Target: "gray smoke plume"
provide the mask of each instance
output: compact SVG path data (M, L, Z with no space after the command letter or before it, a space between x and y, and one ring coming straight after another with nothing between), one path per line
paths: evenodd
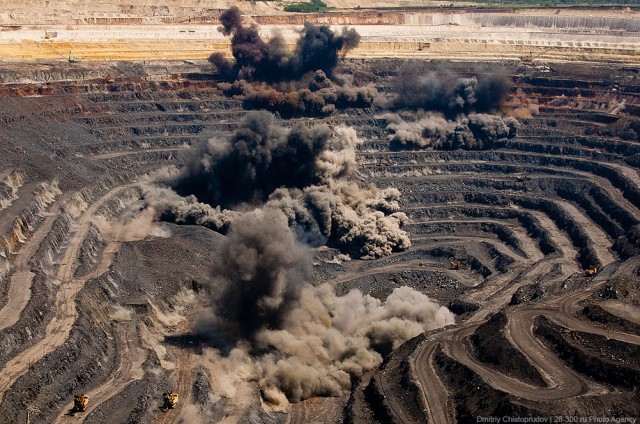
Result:
M249 113L230 140L211 140L204 151L199 154L172 185L179 195L195 195L199 201L224 208L232 208L241 203L262 204L274 190L280 187L306 187L319 181L316 159L321 152L326 150L332 133L327 126L315 126L308 128L299 125L290 130L274 125L272 114L265 112Z
M298 298L301 285L311 278L311 256L305 246L297 242L283 215L275 211L266 209L258 209L238 217L233 223L230 231L221 249L221 257L214 267L214 273L217 277L215 288L221 292L216 298L216 313L223 318L223 322L232 326L226 330L241 338L253 340L256 332L264 328L280 328L285 315L293 302Z
M281 211L300 240L315 246L326 244L336 247L356 258L375 258L408 248L410 244L408 236L402 228L407 221L406 215L398 210L399 191L392 189L381 190L373 186L364 188L347 180L356 168L356 147L360 142L353 129L341 127L332 130L326 125L307 127L298 126L288 129L275 125L272 116L266 112L251 112L229 140L212 140L183 170L177 177L165 179L164 183L173 188L147 188L145 197L148 205L156 209L159 219L186 224L199 224L224 233L241 214L240 210L259 208Z
M339 57L358 45L360 37L355 30L344 29L339 36L326 25L317 26L305 22L294 51L287 50L284 40L278 33L266 41L261 38L255 25L244 25L239 8L233 6L220 16L221 25L219 29L224 35L231 36L231 49L234 60L230 61L219 53L211 55L209 59L216 69L219 77L228 81L217 85L224 94L242 100L244 109L264 109L279 113L282 117L301 116L328 116L336 109L351 107L359 108L371 106L377 94L373 86L355 88L346 80L333 74Z
M449 150L461 149L472 150L484 150L494 148L516 136L519 123L514 117L504 117L496 114L510 88L509 80L503 75L484 75L463 77L450 73L427 71L415 64L402 68L397 81L396 93L383 98L378 98L376 102L379 107L399 111L395 113L387 113L381 116L387 123L392 149L420 149L429 148Z
M286 217L277 209L264 208L247 213L233 222L220 259L214 266L215 281L210 288L215 317L213 333L224 330L236 341L236 349L244 350L253 363L255 378L266 402L282 407L289 401L296 401L314 396L337 396L349 392L352 379L379 365L384 355L408 339L425 331L454 323L453 314L416 290L406 287L396 288L384 302L355 290L342 297L337 296L330 285L315 287L308 284L311 274L311 252L298 242L289 228Z
M281 36L277 35L266 41L261 38L255 25L244 25L240 8L233 6L224 12L220 18L221 26L218 30L231 38L231 46L234 62L230 62L220 54L213 54L208 60L217 68L220 74L232 80L242 79L252 81L261 81L270 82L299 80L308 72L323 71L327 76L332 76L340 54L344 54L358 45L360 37L355 30L344 28L340 35L335 34L327 25L316 26L306 22L301 32L294 51L288 51Z
M333 113L336 109L368 107L372 105L377 95L377 90L371 85L356 88L346 81L336 82L328 78L323 71L318 70L299 81L283 83L250 82L243 80L238 80L232 83L219 83L218 87L226 95L242 100L244 109L263 109L278 113L281 117L306 116L327 116Z
M412 64L402 68L396 80L398 83L394 94L384 98L379 98L377 102L380 107L393 110L407 109L440 112L448 118L453 119L461 114L480 113L488 113L497 111L511 87L509 79L503 75L476 75L468 77L460 76L450 72L441 72L427 71L418 65Z
M399 114L388 113L381 116L387 123L387 129L390 133L391 147L395 149L422 149L430 147L435 149L452 150L460 149L471 150L484 150L493 148L516 136L519 123L515 118L488 114L474 113L467 115L460 115L454 120L449 120L439 113L417 111L419 112L406 112Z

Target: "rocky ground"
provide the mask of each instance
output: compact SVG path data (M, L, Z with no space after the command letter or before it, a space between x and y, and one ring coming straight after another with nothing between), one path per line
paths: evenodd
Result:
M272 1L239 1L167 0L160 5L143 1L117 1L106 4L91 4L76 0L61 0L53 4L38 0L24 2L8 0L0 14L0 56L9 61L40 61L61 62L104 61L205 60L213 51L228 54L229 41L217 29L219 16L231 5L239 6L247 22L259 25L261 35L279 32L290 46L296 45L297 33L305 21L331 25L339 31L344 25L354 26L362 37L361 45L350 53L351 57L366 58L397 57L430 60L494 61L507 60L618 63L638 64L637 52L640 45L639 9L629 0L617 7L585 8L576 7L542 8L509 7L499 8L480 3L404 0L382 0L365 4L352 0L327 0L330 8L320 13L287 13L282 8L296 0Z
M502 112L518 116L522 124L517 137L489 150L391 150L380 108L346 109L323 119L331 125L349 124L365 142L358 150L356 180L401 190L400 207L408 214L411 249L374 260L348 260L333 247L315 251L314 283L330 282L340 294L355 288L382 300L399 285L408 285L457 312L456 325L418 336L387 356L383 365L354 383L353 393L337 398L314 398L292 404L285 414L262 404L254 381L223 382L218 340L204 339L193 328L208 301L201 287L215 278L210 267L223 236L202 227L152 223L141 207L139 185L157 170L179 163L212 136L232 132L245 114L240 101L224 97L209 78L206 63L166 62L136 63L54 64L50 82L30 82L42 66L0 65L2 80L0 101L1 211L4 242L0 291L4 326L0 346L0 415L8 422L23 422L29 409L31 422L274 422L468 422L469 416L557 415L635 417L639 416L637 366L631 359L639 343L638 316L640 193L638 128L640 105L640 76L635 67L502 62L487 64L431 61L427 69L469 74L504 74L514 82ZM345 60L338 72L352 75L357 84L373 83L380 92L392 91L403 59ZM182 395L177 409L161 412L162 392L172 388ZM67 416L74 393L90 395L88 411ZM596 276L584 275L590 265L599 267ZM106 72L118 75L114 83L103 80ZM81 69L86 77L78 81L72 76ZM453 260L462 262L458 270L449 265ZM22 301L15 294L30 292Z

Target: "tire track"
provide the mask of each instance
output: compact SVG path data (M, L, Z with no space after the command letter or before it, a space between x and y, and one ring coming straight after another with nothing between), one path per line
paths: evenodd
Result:
M110 159L118 158L127 156L138 155L148 153L176 152L179 151L188 151L190 147L184 147L161 148L143 149L138 150L122 151L106 153L98 154L89 156L88 158L90 161L94 161Z
M519 397L536 401L550 401L584 395L600 395L608 392L607 388L578 374L552 353L533 335L533 323L538 316L546 316L559 325L571 330L592 333L640 346L640 336L606 330L593 326L574 317L579 302L588 297L610 278L615 271L617 264L610 266L594 279L595 283L587 289L562 295L547 301L543 305L517 308L508 314L507 337L529 360L541 373L548 383L547 387L537 387L502 374L471 357L465 342L480 324L471 319L462 327L455 328L436 335L426 341L419 347L413 363L427 404L427 414L430 422L450 422L451 417L447 417L447 392L433 367L433 354L438 345L442 345L445 354L454 360L470 368L495 389ZM500 310L500 305L486 305L489 312ZM429 385L435 387L431 391Z
M62 346L69 336L78 314L75 301L76 297L85 284L95 273L79 278L73 277L76 268L75 259L89 230L92 219L100 208L119 193L134 186L136 184L127 184L113 189L99 199L88 208L79 222L74 236L70 241L57 274L57 278L62 282L56 294L54 302L55 315L46 327L45 337L37 343L19 354L7 363L0 373L0 402L4 396L4 393L14 384L17 379L27 372L32 363L39 361L49 353ZM106 246L100 261L97 265L95 276L100 275L107 271L110 266L114 253L120 249L120 242L111 241Z
M131 382L142 379L144 375L143 364L147 358L146 351L139 346L132 345L133 339L136 336L135 325L126 325L119 331L122 331L121 336L123 341L122 348L119 352L120 362L118 368L107 382L97 388L86 393L89 397L89 405L85 412L71 416L68 412L73 408L73 402L66 405L58 416L53 422L57 424L83 422L88 417L90 413L96 409L102 404L117 395L127 387Z
M63 199L59 199L49 212L48 216L44 220L26 244L22 246L18 253L13 260L13 267L16 271L10 278L6 304L0 311L0 330L7 328L15 324L19 319L22 312L27 305L31 297L31 286L32 280L35 275L30 270L30 261L36 253L42 242L51 230L53 225L61 210Z
M175 383L172 390L178 393L180 397L180 401L174 409L159 413L155 415L154 423L161 424L171 424L178 422L184 408L191 400L192 386L194 375L193 363L196 361L192 351L184 348L177 347L173 350L176 357L176 368L174 372Z

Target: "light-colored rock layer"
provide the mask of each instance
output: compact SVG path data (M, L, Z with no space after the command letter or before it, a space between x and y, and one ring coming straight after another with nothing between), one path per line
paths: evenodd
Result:
M333 25L338 29L343 25L353 26L362 36L361 46L350 54L354 57L408 57L499 60L538 57L548 60L586 60L640 63L640 12L622 9L609 11L573 10L554 12L545 9L512 12L480 12L470 13L433 10L429 11L411 12L400 11L336 13L320 15L257 15L247 18L260 24L261 33L266 36L278 30L291 45L296 41L297 31L305 19ZM215 51L228 52L228 39L218 32L215 25L220 9L210 11L181 24L169 24L145 23L147 19L115 14L108 18L94 18L94 24L40 24L34 21L19 25L0 26L0 56L5 60L71 59L95 60L203 59ZM177 16L162 15L170 20L177 21ZM195 4L198 0L184 0L185 4ZM212 22L208 24L197 23L203 20ZM118 6L119 2L112 2L111 7ZM104 21L117 24L97 24Z

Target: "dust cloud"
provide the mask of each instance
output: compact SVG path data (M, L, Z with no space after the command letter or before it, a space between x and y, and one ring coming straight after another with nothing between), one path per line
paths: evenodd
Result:
M239 381L257 381L263 400L275 410L285 410L289 401L297 401L313 396L345 394L350 390L353 379L380 364L384 356L403 342L425 331L453 323L453 314L416 290L406 287L397 288L383 301L355 291L338 297L330 285L313 286L313 246L334 245L355 258L375 258L408 248L411 242L402 227L407 218L398 205L400 193L397 189L361 185L350 179L357 169L356 148L361 142L352 128L320 126L284 128L268 112L252 112L230 138L212 141L178 173L164 175L157 184L147 185L143 190L148 210L155 211L156 217L182 223L199 224L227 234L218 258L212 265L212 281L207 290L211 307L194 328L195 333L205 335L223 346L220 359L229 375L217 377L224 387L220 394L233 392L229 387Z
M353 29L344 28L338 35L326 25L317 26L309 23L304 24L295 47L292 51L288 49L283 38L277 33L267 40L262 39L256 25L246 25L238 8L233 6L221 15L219 31L231 38L231 50L234 60L229 60L220 53L213 53L208 60L216 69L218 77L227 81L217 85L225 95L241 99L246 109L265 109L287 117L299 115L310 116L326 116L338 109L353 107L370 107L378 93L372 85L354 88L348 79L334 74L339 58L358 45L361 36Z
M144 189L145 202L158 218L183 224L204 225L227 236L212 267L212 280L206 289L210 306L193 331L215 341L217 372L211 387L221 396L233 396L240 381L256 381L265 404L278 411L285 411L289 403L315 396L336 396L348 393L354 380L381 364L384 357L407 340L429 330L452 324L455 318L449 310L411 287L397 287L383 301L355 290L339 297L330 284L313 285L313 247L329 245L354 258L372 259L409 248L409 237L403 227L408 218L399 208L399 190L360 184L355 178L357 169L356 150L362 142L352 128L321 125L284 127L269 112L251 112L230 137L211 139L176 175L168 175ZM334 93L334 70L341 52L357 45L358 35L347 30L336 36L328 28L305 25L295 51L287 52L280 37L262 41L255 27L243 25L239 10L233 8L223 14L221 32L231 36L234 63L216 55L210 60L229 82L220 86L228 93L265 108L260 92L268 92L275 109L289 115L303 110L326 115L342 96ZM485 131L500 138L514 130L473 109L469 104L483 105L483 82L468 80L454 90L463 100L457 107L467 113L465 133L458 129L456 138L477 140ZM373 101L373 93L363 101L356 90L349 97L363 104ZM445 112L440 111L445 127L443 143L449 130Z
M429 148L447 150L463 149L468 150L484 150L494 148L516 136L520 124L514 117L499 114L503 102L512 85L505 75L495 75L461 76L446 72L427 71L416 65L410 65L401 70L397 80L398 85L394 94L378 97L376 106L390 111L379 116L387 122L387 128L392 149L422 149Z
M454 120L448 120L440 113L417 111L415 112L396 114L388 113L381 116L387 121L387 130L391 132L390 139L391 147L395 149L420 149L431 147L435 149L450 150L462 149L469 150L485 150L497 147L499 144L515 137L520 124L515 118L481 113L472 113L468 115L460 115Z
M258 208L281 212L299 239L313 246L326 244L336 247L356 258L375 258L406 249L411 245L407 233L403 229L408 217L399 209L399 191L393 188L381 189L374 186L363 187L348 179L357 168L355 148L361 143L353 129L345 127L331 128L325 125L287 129L276 124L272 115L266 112L251 112L230 139L214 139L186 165L180 174L164 179L165 186L149 186L144 189L147 207L153 208L160 219L183 224L199 224L223 233L228 232L234 221L248 211Z
M221 251L221 257L213 266L214 281L210 287L213 319L208 318L206 326L199 325L200 332L225 333L234 345L232 360L238 362L237 356L251 358L252 370L249 378L257 381L265 401L281 410L290 401L297 401L314 396L336 396L348 393L354 378L379 365L383 357L405 341L425 331L454 323L453 313L410 287L397 287L384 302L355 290L339 297L329 284L314 286L310 284L312 273L312 252L298 242L282 214L271 209L258 209L235 221Z
M427 111L440 112L448 118L454 118L460 114L479 113L489 113L497 111L511 88L511 83L505 75L494 74L490 75L473 75L468 77L445 71L436 72L427 70L415 64L405 66L401 69L397 78L397 86L393 94L386 96L381 96L375 104L384 109L397 110L401 109L414 110L421 109Z
M341 55L356 47L360 40L359 34L353 29L344 28L341 34L336 34L326 25L316 26L307 22L301 30L295 49L291 52L287 49L283 38L277 34L266 41L259 35L257 26L244 24L240 9L234 5L220 16L221 25L218 30L231 38L231 49L234 61L230 61L218 53L212 55L209 60L217 69L219 73L232 80L238 79L270 82L299 80L309 72L322 71L331 77Z

